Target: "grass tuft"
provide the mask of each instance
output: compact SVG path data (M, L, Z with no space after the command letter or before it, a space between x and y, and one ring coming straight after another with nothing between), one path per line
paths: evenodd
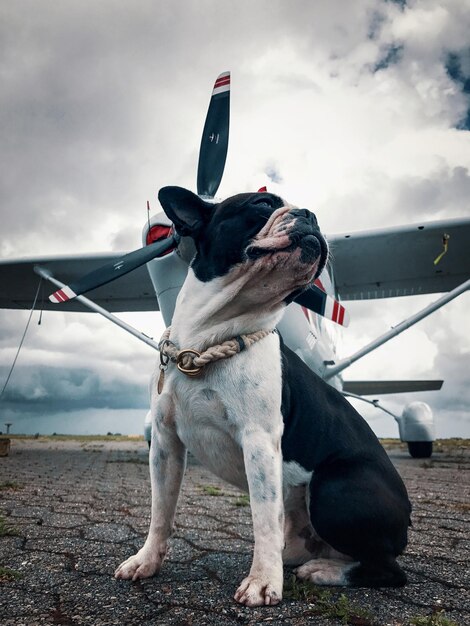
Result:
M14 528L10 526L7 522L4 517L0 516L0 537L13 536L18 536L18 531Z
M204 485L206 486L202 486L202 489L205 494L212 496L221 496L225 495L221 488L215 486L209 485Z
M250 505L250 499L248 494L244 494L237 497L238 498L234 501L234 505L238 507L245 507Z
M458 626L456 622L446 617L443 609L435 610L432 614L425 616L419 616L415 617L410 620L410 624L413 626Z
M0 483L0 491L4 491L8 490L17 491L23 489L24 489L24 485L21 485L12 481L5 481Z
M342 624L354 626L373 626L374 622L374 617L369 611L351 602L347 596L343 594L336 598L333 596L332 592L318 587L307 581L300 581L293 575L290 581L286 582L284 593L286 599L302 601L306 602L312 606L308 609L308 614L321 616L327 618L340 620Z
M19 572L6 567L0 566L0 583L9 582L20 579L22 578L22 574Z

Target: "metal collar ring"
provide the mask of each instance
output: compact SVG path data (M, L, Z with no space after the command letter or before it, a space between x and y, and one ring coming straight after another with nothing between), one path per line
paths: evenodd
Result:
M178 370L187 375L194 377L199 375L202 370L202 366L193 366L188 367L183 364L183 360L186 355L192 355L193 358L201 356L199 352L195 350L189 349L184 349L179 352L176 359L176 363Z

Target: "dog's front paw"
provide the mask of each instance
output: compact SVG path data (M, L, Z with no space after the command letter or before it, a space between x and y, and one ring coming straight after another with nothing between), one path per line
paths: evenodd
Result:
M282 600L282 584L275 583L267 577L255 576L247 576L242 582L236 592L234 598L236 601L249 607L253 607L267 605L276 605Z
M151 577L159 572L164 558L164 553L153 552L143 547L139 552L122 563L120 565L115 572L115 578L135 581L139 579Z

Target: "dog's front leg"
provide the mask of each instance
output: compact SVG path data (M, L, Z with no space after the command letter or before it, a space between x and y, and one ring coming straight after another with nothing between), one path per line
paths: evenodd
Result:
M158 418L153 422L151 448L149 457L152 494L151 521L148 535L144 545L136 554L125 561L118 567L114 576L119 579L130 579L135 580L148 577L158 573L161 567L167 551L167 543L172 531L176 507L186 463L186 449L178 437L173 423L165 424L163 419Z
M246 474L248 481L252 514L255 545L252 565L249 575L243 580L235 594L234 598L240 603L251 607L265 605L273 605L279 603L282 598L283 575L282 560L284 518L282 496L282 459L280 447L280 435L275 437L265 432L252 432L244 433L242 441Z

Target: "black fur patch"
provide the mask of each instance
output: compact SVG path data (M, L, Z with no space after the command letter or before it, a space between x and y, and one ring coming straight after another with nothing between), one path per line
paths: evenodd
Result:
M203 282L208 282L214 278L228 274L230 269L244 260L244 252L250 242L266 223L272 213L283 205L282 199L272 194L258 193L250 193L237 195L215 206L211 219L195 241L197 252L192 264L196 277Z
M411 506L402 480L370 427L342 395L310 370L299 357L283 344L281 339L281 354L283 370L283 387L282 410L284 425L282 443L283 461L295 461L313 474L310 484L310 520L321 539L334 548L361 563L348 574L351 585L382 586L399 586L405 584L407 578L394 559L405 549Z

